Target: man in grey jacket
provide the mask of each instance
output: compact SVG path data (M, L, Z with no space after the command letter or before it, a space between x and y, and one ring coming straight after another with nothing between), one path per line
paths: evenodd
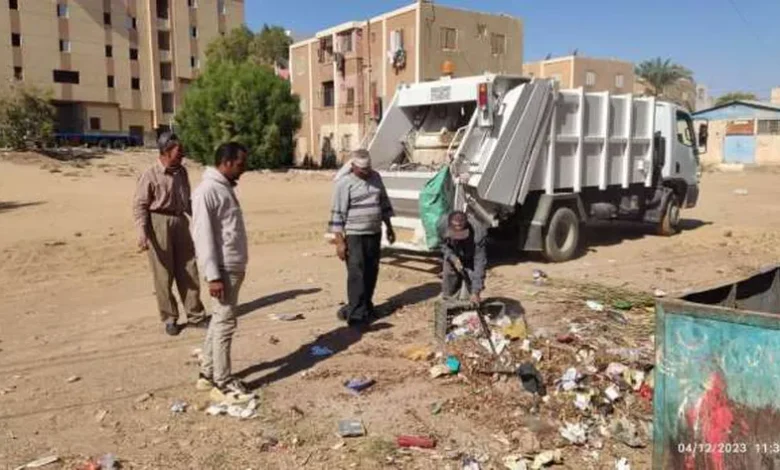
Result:
M242 211L233 189L246 167L247 149L241 144L231 142L220 146L217 150L215 161L216 168L206 168L202 181L193 194L193 236L199 266L208 284L210 294L213 299L212 318L206 337L197 388L202 391L211 390L211 400L228 403L240 403L250 401L255 395L248 391L243 383L231 375L231 352L232 338L237 326L237 306L239 290L245 277L248 255L247 238Z

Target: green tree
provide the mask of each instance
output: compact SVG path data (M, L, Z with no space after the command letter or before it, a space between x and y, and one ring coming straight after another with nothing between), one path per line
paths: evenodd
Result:
M720 105L739 100L748 101L757 101L759 100L758 96L753 93L747 92L732 92L719 96L714 104Z
M693 75L690 70L678 64L672 63L670 58L665 60L660 57L642 62L635 67L635 74L643 80L647 85L651 94L656 97L662 96L667 88L675 84L680 80L685 79L692 80Z
M229 61L219 61L215 63L208 63L205 71L193 83L187 93L182 107L176 117L177 132L181 135L192 157L203 163L213 163L213 154L217 146L229 140L238 140L250 149L249 169L274 168L291 165L294 145L294 136L301 124L301 118L299 98L291 93L290 83L276 76L270 67L246 61L240 64Z
M250 62L272 66L276 64L285 64L288 59L289 48L292 43L292 39L287 34L283 27L264 25L260 32L254 33L245 26L234 29L228 34L213 41L207 48L206 57L208 63L230 62L237 63Z
M44 146L52 140L56 115L55 109L51 103L51 94L36 88L14 83L0 94L0 145L10 147L16 150L26 150L30 148Z

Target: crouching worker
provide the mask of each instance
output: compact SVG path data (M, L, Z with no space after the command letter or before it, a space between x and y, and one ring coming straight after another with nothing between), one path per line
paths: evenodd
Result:
M442 283L442 293L444 300L459 300L459 294L464 285L469 295L469 300L473 303L481 303L481 294L484 289L486 272L487 259L486 248L487 232L483 225L459 210L441 218L439 225L439 234L442 241L443 262Z

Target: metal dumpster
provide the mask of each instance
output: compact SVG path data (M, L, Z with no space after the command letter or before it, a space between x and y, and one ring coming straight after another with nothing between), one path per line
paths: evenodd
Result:
M774 267L742 281L687 295L681 299L659 301L656 312L656 357L654 407L654 445L653 468L658 470L683 469L687 470L780 469L780 330L780 267Z

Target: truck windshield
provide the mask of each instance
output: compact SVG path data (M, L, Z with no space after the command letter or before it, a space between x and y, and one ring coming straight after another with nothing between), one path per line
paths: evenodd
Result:
M695 141L693 129L693 124L690 118L687 114L678 111L677 116L677 137L679 142L684 145L690 147L695 147Z

